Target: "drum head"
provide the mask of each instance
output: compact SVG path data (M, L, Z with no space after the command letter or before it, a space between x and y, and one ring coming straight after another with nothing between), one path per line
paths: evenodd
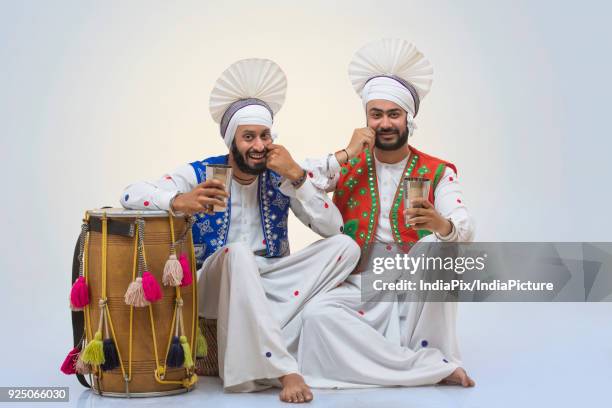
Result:
M89 210L88 213L91 216L100 217L106 214L110 218L130 218L153 217L168 216L169 212L162 210L132 210L121 208L103 208L99 209ZM182 216L182 214L174 214L178 216Z

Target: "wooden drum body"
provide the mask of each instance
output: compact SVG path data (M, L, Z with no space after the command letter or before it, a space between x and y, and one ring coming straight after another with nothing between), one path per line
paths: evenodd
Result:
M117 209L100 209L86 212L90 227L84 253L84 274L89 287L90 303L85 309L85 334L88 342L92 341L100 321L100 301L106 293L107 322L119 355L120 367L105 371L99 366L93 366L93 390L101 395L129 397L166 395L190 391L198 380L192 368L169 368L165 362L172 337L175 333L177 298L181 297L184 333L191 347L192 357L195 362L195 344L197 332L197 286L192 237L188 220L182 216L171 216L163 211L136 211ZM128 287L138 275L137 262L136 221L144 220L144 252L148 271L153 275L161 287L163 295L161 299L143 307L131 306L125 303L124 296ZM165 264L169 257L172 243L170 222L172 218L175 238L186 233L183 243L175 249L177 254L186 253L194 281L188 286L162 286L162 275ZM106 271L106 284L104 284L104 267ZM132 237L124 232L132 230ZM114 231L124 231L117 235Z

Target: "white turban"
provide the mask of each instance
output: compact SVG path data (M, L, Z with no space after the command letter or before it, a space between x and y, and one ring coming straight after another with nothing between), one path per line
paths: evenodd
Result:
M393 78L385 77L377 77L368 81L365 85L361 93L364 109L370 100L380 99L387 100L395 103L400 106L403 110L415 117L415 104L411 93L406 87Z
M273 118L281 108L284 102L287 84L286 76L280 67L271 60L254 58L237 61L225 70L217 80L212 90L209 102L210 113L216 123L220 124L220 133L229 149L239 125L262 125L272 129Z
M407 112L407 123L410 136L415 129L414 118L418 112L420 103L430 90L432 81L433 69L432 65L414 45L404 40L398 39L383 39L364 46L355 53L348 69L349 77L355 90L361 97L365 108L368 102L375 99L387 100L395 103Z
M231 119L223 136L226 146L230 149L237 129L239 125L263 125L271 129L273 124L272 117L268 109L260 105L248 105L235 112Z
M401 107L407 114L407 125L410 137L416 128L414 120L415 112L415 102L413 97L409 90L402 84L393 78L385 77L375 77L366 83L361 92L362 101L365 110L369 101L378 99L387 100L395 103Z

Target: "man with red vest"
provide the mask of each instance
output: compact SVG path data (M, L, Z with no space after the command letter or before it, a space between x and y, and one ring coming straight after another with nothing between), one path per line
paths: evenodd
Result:
M352 237L363 249L380 242L388 247L412 245L418 241L472 241L475 229L464 202L457 178L457 170L453 164L420 151L407 143L416 128L414 121L421 101L430 89L433 70L429 61L411 44L402 40L383 40L365 46L356 53L349 67L349 76L356 91L361 96L367 119L367 127L355 130L347 147L322 159L306 161L305 165L314 184L323 189L334 192L334 202L343 215L344 233ZM344 283L308 305L304 311L299 357L303 375L312 387L405 386L448 383L469 387L475 384L463 369L455 332L456 303L435 302L362 302L361 275L354 273ZM411 200L412 207L405 210L403 178L418 177L430 179L431 186L428 198ZM321 350L333 358L321 359Z

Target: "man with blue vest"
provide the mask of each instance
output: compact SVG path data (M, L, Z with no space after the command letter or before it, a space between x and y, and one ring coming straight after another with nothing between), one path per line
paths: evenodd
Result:
M214 120L220 124L221 135L230 153L183 165L155 182L140 182L128 186L123 193L121 203L125 208L171 210L196 216L193 233L199 272L199 316L217 319L217 334L220 376L223 380L225 392L249 392L276 385L282 387L280 399L287 402L308 402L314 397L300 373L297 356L302 320L300 315L307 302L339 285L354 270L360 255L359 248L352 239L343 234L342 215L323 190L315 187L306 171L299 166L284 147L273 142L272 123L285 98L286 78L280 67L270 60L249 59L236 62L225 71L217 81L210 97L210 109ZM289 209L305 224L318 234L327 237L294 254L289 254L287 221ZM230 165L232 169L232 180L229 195L219 180L206 180L206 166L214 164ZM224 207L222 212L211 211L211 206Z

